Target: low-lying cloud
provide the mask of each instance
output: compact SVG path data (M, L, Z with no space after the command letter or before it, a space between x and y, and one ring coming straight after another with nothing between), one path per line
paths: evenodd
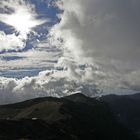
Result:
M62 71L58 71L54 70L56 71L46 71L40 72L38 76L32 77L26 77L22 79L17 80L19 79L1 77L0 80L0 104L5 104L23 101L29 99L40 97L50 96L55 97L60 97L72 94L75 92L80 92L87 93L87 95L92 96L96 93L97 93L96 86L93 85L93 83L90 84L83 81L79 81L76 77L72 76L70 72L66 70Z

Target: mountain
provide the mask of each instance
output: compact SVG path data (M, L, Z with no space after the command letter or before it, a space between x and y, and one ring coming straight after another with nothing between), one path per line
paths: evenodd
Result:
M105 139L112 140L139 140L133 133L133 132L120 124L110 110L110 107L103 101L99 101L95 99L87 97L82 94L75 94L73 95L61 98L54 98L50 97L34 99L15 104L5 105L0 106L0 140L19 140L23 139L32 140L59 140L57 139L66 140L101 140Z
M111 110L114 114L115 117L116 115L116 119L126 127L130 129L134 132L140 137L140 93L136 93L138 94L128 95L119 96L115 95L110 95L104 96L100 98L99 97L99 101L103 101L107 103L109 106Z

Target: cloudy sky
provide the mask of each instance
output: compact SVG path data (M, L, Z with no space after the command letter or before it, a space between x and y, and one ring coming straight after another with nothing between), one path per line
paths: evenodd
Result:
M0 3L0 104L15 102L41 96L54 96L59 97L71 94L72 93L81 91L89 96L93 96L97 93L101 92L105 94L110 92L114 93L123 94L140 91L140 40L140 0L58 0L1 0Z

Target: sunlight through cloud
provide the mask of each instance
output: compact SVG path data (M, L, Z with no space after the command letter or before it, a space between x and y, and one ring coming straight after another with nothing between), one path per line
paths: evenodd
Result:
M24 33L28 34L31 30L33 28L46 22L48 21L46 19L42 20L43 19L37 19L37 15L38 16L35 10L34 5L33 5L29 3L25 3L27 2L18 0L14 6L11 4L15 2L15 0L10 0L5 2L5 1L0 3L1 5L0 7L5 10L5 6L7 9L11 9L14 11L10 13L4 13L0 14L0 21L10 26L14 27L17 32Z

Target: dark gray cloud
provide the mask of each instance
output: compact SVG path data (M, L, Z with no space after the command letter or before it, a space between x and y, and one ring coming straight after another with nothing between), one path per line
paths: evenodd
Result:
M81 6L81 10L84 11L81 17L75 14L73 10L72 13L68 13L68 20L66 24L65 22L65 26L62 26L62 29L69 29L78 39L82 40L82 49L87 50L89 46L90 51L86 53L88 55L90 54L94 56L105 55L105 56L119 59L132 60L136 61L138 57L139 59L140 43L140 27L139 29L140 21L140 15L139 17L140 9L140 3L139 1L127 0L122 0L124 1L118 0L119 1L113 0L105 0L107 1L99 0L89 0L87 1L81 1L81 5L79 4Z

